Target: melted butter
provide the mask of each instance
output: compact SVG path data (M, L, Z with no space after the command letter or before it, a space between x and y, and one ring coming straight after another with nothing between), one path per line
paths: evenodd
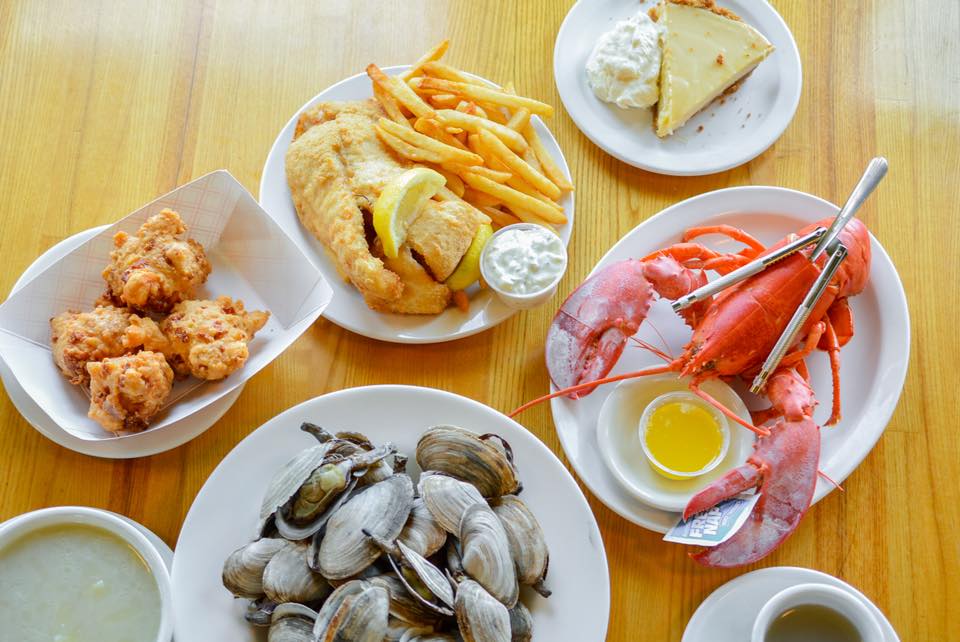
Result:
M157 585L146 563L126 542L104 529L85 525L72 524L47 527L27 533L0 550L0 640L23 642L153 642L158 634L160 623L160 597Z
M654 410L648 422L646 433L646 444L652 456L663 466L677 472L690 473L702 470L720 454L723 446L723 433L713 414L698 404L687 401L672 401L664 404Z

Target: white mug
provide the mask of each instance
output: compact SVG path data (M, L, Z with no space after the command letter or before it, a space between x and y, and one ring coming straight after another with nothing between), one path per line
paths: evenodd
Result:
M863 642L883 642L885 638L876 617L862 600L850 593L834 586L818 583L806 583L793 586L781 591L768 600L757 615L752 631L751 642L764 642L767 633L773 621L785 611L803 605L817 605L829 608L839 613L851 622L857 630Z
M88 507L63 506L38 510L18 516L0 525L0 548L32 531L49 526L69 524L81 524L102 528L122 539L128 544L143 558L157 584L160 599L161 619L156 642L170 642L173 634L172 593L170 577L166 566L156 549L143 534L134 527L118 517L106 511Z

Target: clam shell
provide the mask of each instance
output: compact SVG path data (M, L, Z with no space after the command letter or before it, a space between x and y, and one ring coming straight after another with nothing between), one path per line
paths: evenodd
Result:
M430 628L440 622L441 616L432 608L424 604L422 596L412 594L398 576L391 574L384 574L369 578L369 582L374 585L379 586L387 590L390 598L389 610L391 615L404 623L404 627Z
M293 603L285 603L277 606L274 610L268 635L268 642L313 642L313 628L317 613L304 605Z
M308 543L297 543L279 550L267 564L263 574L263 591L269 599L280 604L288 602L311 602L327 596L332 590L330 584L320 575L311 570L307 564Z
M460 538L462 550L462 565L467 574L479 583L492 595L507 607L512 608L517 602L519 591L514 562L507 534L499 518L486 504L474 504L464 512L460 526Z
M492 596L477 582L467 579L458 585L455 609L460 632L465 642L511 642L510 618L507 608L499 601Z
M359 580L345 585L338 590L344 589L343 598L337 601L336 608L330 611L328 616L324 613L327 609L326 603L314 624L313 633L315 642L382 642L388 631L389 597L387 589Z
M472 485L445 474L432 473L428 472L421 475L418 487L419 493L429 511L438 524L446 531L456 536L459 535L460 522L464 512L469 506L476 504L487 504L478 490Z
M303 450L286 463L272 478L261 504L260 515L261 524L265 524L278 509L287 503L316 468L321 465L330 448L330 443L326 442Z
M530 642L533 634L533 619L528 609L519 601L509 612L511 632L511 642Z
M277 538L263 538L252 542L234 551L224 562L222 573L222 580L225 587L237 597L256 599L264 596L263 581L264 569L276 553L282 549L292 545L285 540Z
M505 496L493 505L492 509L503 525L509 541L512 555L515 562L519 583L532 586L544 597L549 597L550 591L543 587L549 564L549 552L543 531L536 518L522 499L515 496Z
M331 579L344 579L359 574L380 556L381 550L363 531L387 541L396 540L407 520L413 503L413 484L406 474L397 474L383 481L368 487L340 507L328 520L325 532L317 551L316 566L324 577Z
M491 444L476 434L455 426L441 425L428 429L419 439L416 451L416 459L422 470L429 470L443 472L474 485L481 495L488 498L496 497L517 492L520 487L515 467L508 457L505 449Z
M406 524L400 534L398 540L424 557L429 557L442 548L447 538L447 533L433 516L422 498L416 498Z

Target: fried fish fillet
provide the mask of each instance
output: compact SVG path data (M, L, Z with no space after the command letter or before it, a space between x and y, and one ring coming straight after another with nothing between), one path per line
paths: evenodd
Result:
M402 279L404 286L401 296L397 299L386 301L366 294L365 299L371 309L383 312L406 314L438 314L444 311L449 304L452 294L449 288L442 283L438 283L414 257L409 246L400 246L398 258L394 259L387 258L383 253L379 239L374 241L374 253L384 261L385 265Z
M404 288L401 277L385 267L383 261L371 253L365 234L362 208L370 210L386 183L410 166L393 155L378 139L375 130L375 115L381 112L373 100L355 103L322 103L302 117L298 127L303 133L292 142L286 155L286 172L293 200L300 220L328 249L339 269L366 297L384 301L393 301L400 298Z
M479 226L490 221L489 217L467 203L460 201L447 201L443 202L429 201L408 229L406 244L422 258L423 262L437 281L445 281L453 272L469 247Z

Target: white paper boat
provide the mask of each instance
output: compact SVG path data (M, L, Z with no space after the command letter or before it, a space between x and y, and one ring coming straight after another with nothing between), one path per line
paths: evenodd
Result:
M133 234L148 217L168 207L179 213L188 229L188 236L204 245L213 270L205 285L197 293L197 298L213 298L224 294L243 301L247 310L262 309L272 313L268 322L250 344L250 356L244 367L220 382L204 382L191 378L176 383L164 409L148 430L161 429L200 410L246 381L279 355L317 319L331 299L332 290L317 269L235 178L221 169L179 187L115 223L42 272L0 306L0 354L26 392L63 429L80 438L90 440L121 439L125 436L109 433L88 417L89 399L80 388L69 384L53 362L50 346L50 318L66 310L90 310L106 286L100 274L108 262L114 233L123 230Z

